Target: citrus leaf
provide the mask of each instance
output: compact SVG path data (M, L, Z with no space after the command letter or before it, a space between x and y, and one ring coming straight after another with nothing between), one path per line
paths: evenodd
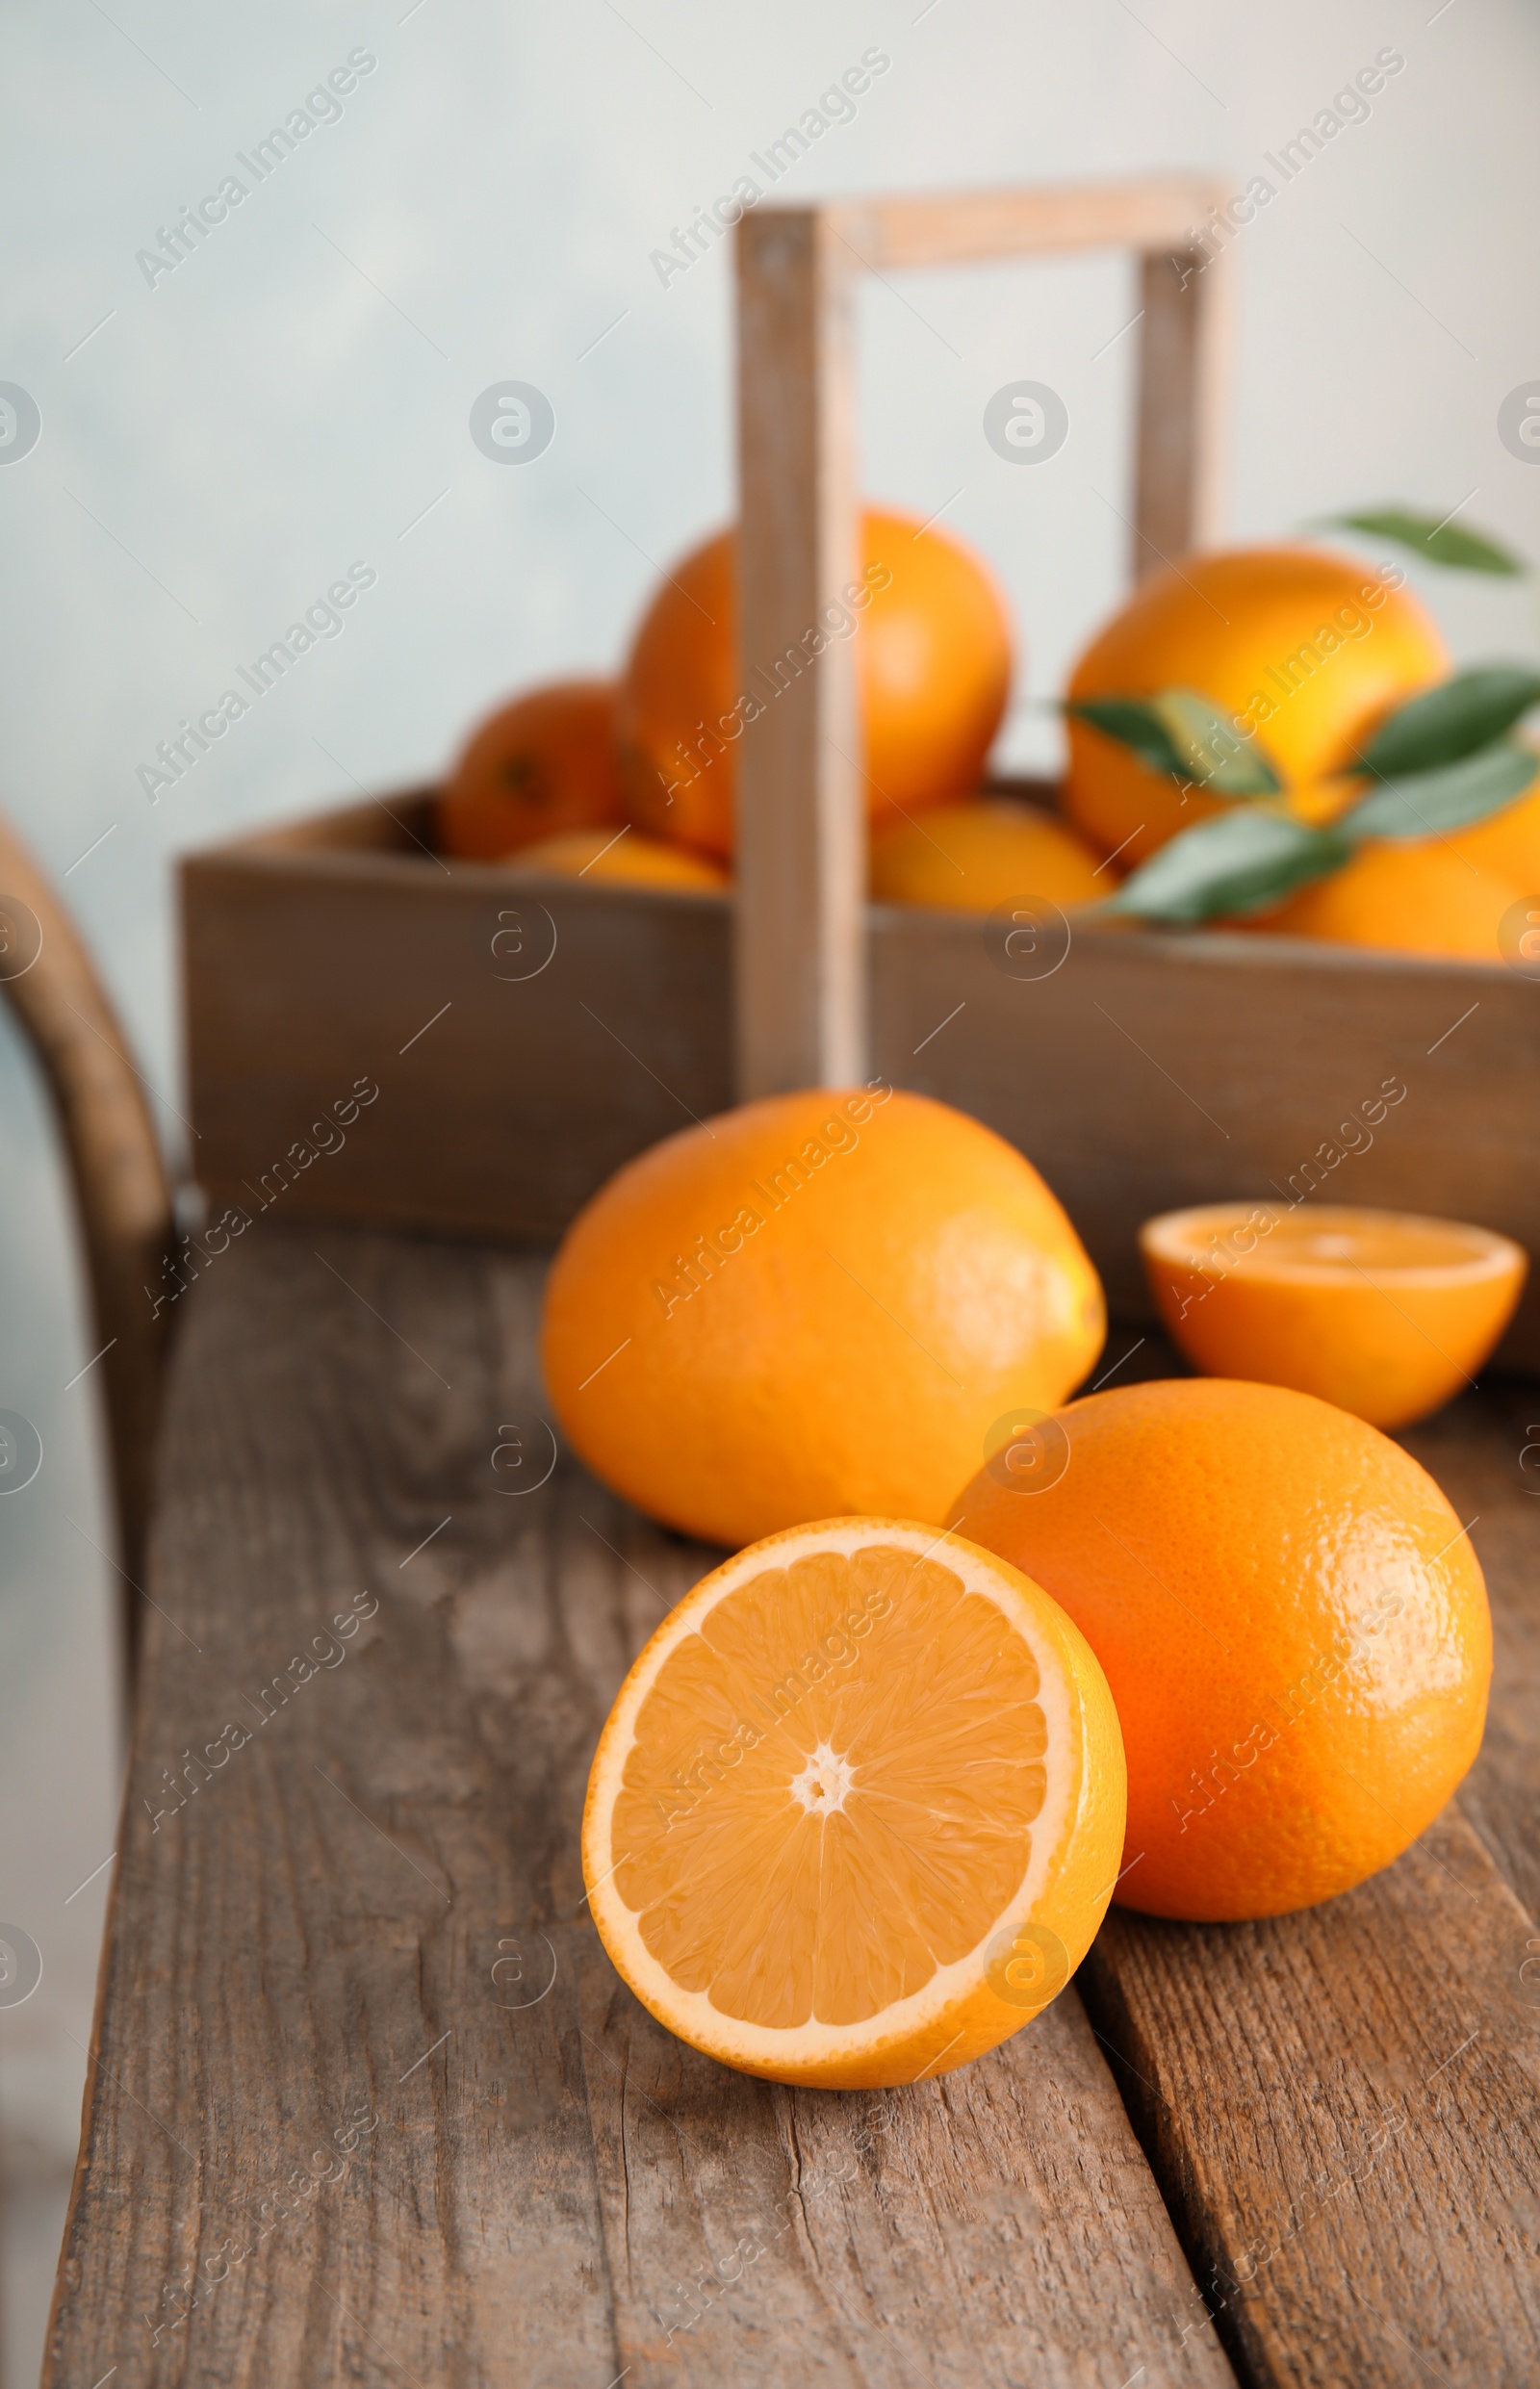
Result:
M1504 577L1522 577L1530 570L1527 561L1492 539L1450 523L1418 515L1401 508L1393 507L1321 518L1325 523L1389 539L1430 562L1449 568L1475 571Z
M1185 782L1192 776L1168 728L1152 705L1145 701L1116 697L1067 702L1064 709L1132 751L1149 769L1167 774Z
M1107 903L1107 912L1169 922L1196 922L1221 914L1245 914L1273 906L1297 887L1326 875L1350 858L1354 843L1338 829L1315 829L1268 804L1239 805L1178 835L1132 873Z
M1277 793L1282 784L1257 741L1240 732L1233 720L1197 692L1174 687L1149 699L1112 697L1067 702L1064 709L1128 748L1150 769L1169 776L1185 786L1196 784L1218 795L1237 798Z
M1256 740L1242 733L1232 720L1198 693L1175 687L1157 696L1151 704L1188 762L1188 776L1213 792L1235 798L1277 794L1282 783Z
M1358 767L1386 780L1428 772L1478 753L1502 737L1540 698L1540 672L1526 666L1500 664L1471 668L1406 701L1381 724L1357 760Z
M1355 842L1367 837L1422 841L1438 833L1464 827L1510 805L1530 786L1540 769L1540 756L1506 742L1465 757L1438 770L1419 772L1378 787L1340 818L1335 828Z

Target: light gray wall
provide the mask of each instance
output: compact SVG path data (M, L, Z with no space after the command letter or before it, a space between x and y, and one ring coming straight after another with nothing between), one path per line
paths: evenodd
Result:
M650 255L873 46L891 64L777 186L778 196L1218 167L1248 179L1387 45L1405 66L1238 236L1239 349L1230 523L1239 537L1280 537L1323 510L1391 497L1492 525L1540 555L1540 480L1495 435L1502 396L1540 371L1533 187L1537 21L1521 0L1296 0L1287 11L1197 0L565 0L555 8L456 0L195 6L189 0L14 0L6 12L0 184L8 230L0 378L29 390L42 413L38 446L0 472L0 799L68 889L155 1085L179 1105L168 857L242 825L436 771L478 710L526 680L614 662L656 568L731 508L729 268L724 248L662 283ZM0 1019L0 1403L34 1417L48 1448L38 1484L0 1505L0 1914L34 1932L50 1971L27 2009L0 2015L8 2135L37 2172L72 2145L103 1881L63 1905L114 1842L116 1766L109 1722L90 1382L62 1390L90 1353L71 1280L63 1195L31 1077ZM952 526L989 553L1014 601L1027 661L1006 753L1052 756L1046 697L1122 579L1132 301L1127 269L1106 260L923 275L869 286L862 303L862 421L868 489ZM346 624L152 806L137 769L357 558L378 574ZM177 268L148 282L135 256L234 164L359 46L378 62L342 105ZM999 384L1044 379L1070 406L1070 441L1048 466L1019 472L985 446L981 411ZM537 383L557 413L552 446L519 471L488 463L467 434L475 394L507 376ZM1527 600L1509 585L1431 585L1461 655L1534 652Z

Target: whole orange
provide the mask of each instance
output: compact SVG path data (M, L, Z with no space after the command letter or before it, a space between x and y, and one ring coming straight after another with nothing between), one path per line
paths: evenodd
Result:
M1250 916L1238 926L1260 932L1496 963L1502 960L1498 931L1502 918L1526 892L1518 886L1480 866L1442 838L1411 843L1370 841L1336 872L1306 886L1270 913Z
M1093 902L1110 893L1117 881L1073 830L1037 807L999 797L980 797L933 809L911 821L897 821L872 837L869 888L875 900L985 912L1026 893L1061 906Z
M1437 1815L1472 1763L1480 1741L1491 1668L1491 1627L1482 1574L1455 1513L1426 1472L1377 1429L1312 1396L1274 1386L1208 1379L1150 1382L1089 1397L1030 1432L1041 1465L985 1469L955 1503L951 1526L1025 1572L1070 1613L1100 1660L1119 1712L1128 1764L1128 1829L1119 1899L1150 1914L1200 1920L1243 1919L1288 1912L1343 1892L1396 1859Z
M1449 835L1449 843L1458 854L1497 876L1511 883L1526 895L1540 893L1540 786L1534 787L1507 807L1466 828Z
M436 805L436 841L444 854L467 860L497 861L537 840L562 831L622 821L626 817L615 750L614 684L601 680L574 680L532 689L500 708L474 732Z
M542 1332L543 1368L556 1416L581 1459L630 1502L683 1531L734 1548L783 1528L846 1512L941 1521L948 1500L988 1449L991 1428L1014 1404L1048 1409L1077 1384L1100 1349L1106 1321L1099 1280L1059 1204L1023 1155L978 1122L932 1099L877 1084L866 1090L805 1092L753 1102L668 1139L621 1169L572 1223L551 1270Z
M1151 577L1091 643L1071 673L1068 698L1150 697L1171 688L1191 689L1238 721L1242 733L1255 736L1288 784L1308 782L1348 766L1380 717L1407 696L1449 672L1449 656L1436 628L1416 598L1361 562L1315 547L1294 546L1197 552ZM1195 789L1186 795L1169 776L1143 765L1131 751L1071 715L1064 809L1102 855L1121 849L1119 863L1128 869L1220 803Z
M524 847L511 861L518 873L543 873L598 884L680 887L698 890L724 890L732 885L727 871L707 858L666 841L651 838L624 826L618 831L606 824L596 829L569 831Z
M876 822L962 795L976 783L1005 709L1013 667L1006 603L983 561L959 542L902 514L873 510L863 516L865 571L780 655L739 656L735 531L723 532L686 555L665 578L638 629L620 687L619 723L623 766L636 818L648 829L728 858L733 851L737 746L746 729L796 683L836 637L855 639L869 814Z

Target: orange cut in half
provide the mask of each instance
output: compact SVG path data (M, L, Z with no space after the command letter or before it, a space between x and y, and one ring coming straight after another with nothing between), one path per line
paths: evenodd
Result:
M590 1909L614 1966L651 2013L686 2042L728 2065L774 2080L834 2088L888 2087L951 2070L994 2046L1038 2014L1065 1984L1095 1934L1120 1867L1127 1785L1120 1731L1104 1674L1082 1633L1049 1596L1006 1561L931 1527L865 1517L785 1529L753 1545L704 1579L665 1618L629 1673L604 1728L590 1774L581 1845Z
M1413 1214L1301 1201L1292 1204L1229 1202L1162 1214L1142 1225L1140 1245L1148 1282L1167 1330L1192 1364L1205 1374L1278 1385L1318 1396L1387 1431L1424 1418L1473 1382L1511 1319L1528 1272L1527 1254L1509 1239L1477 1225Z

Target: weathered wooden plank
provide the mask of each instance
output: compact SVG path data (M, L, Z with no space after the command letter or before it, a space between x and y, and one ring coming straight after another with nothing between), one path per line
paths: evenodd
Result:
M1181 1926L1113 1911L1080 1977L1205 2294L1183 2320L1194 2336L1219 2333L1245 2377L1270 2384L1400 2384L1419 2378L1514 2389L1540 2376L1540 1925L1517 1893L1535 1888L1537 1556L1540 1520L1527 1499L1516 1432L1529 1397L1500 1383L1406 1438L1474 1527L1492 1594L1498 1646L1491 1731L1469 1786L1399 1864L1344 1898L1301 1914L1245 1926ZM1160 1373L1147 1348L1127 1374ZM1491 1852L1464 1813L1467 1803L1492 1839ZM1366 1794L1394 1804L1392 1785Z
M1179 2351L1192 2277L1074 1994L980 2067L886 2098L780 2092L700 2061L651 2021L617 1982L583 1909L576 1827L592 1743L629 1657L710 1556L638 1521L567 1463L526 1496L549 1458L531 1353L540 1265L516 1255L264 1222L209 1269L190 1297L171 1405L142 1685L78 2171L49 2346L48 2389L192 2382L545 2384L754 2383L1086 2383L1225 2381L1219 2350ZM687 2286L713 2270L712 2304Z
M1493 1595L1495 1652L1494 1683L1482 1751L1460 1794L1460 1804L1525 1908L1540 1919L1540 1573L1535 1566L1540 1533L1540 1406L1533 1388L1502 1378L1493 1380L1478 1399L1465 1398L1400 1439L1436 1477L1470 1529ZM1540 1945L1538 1939L1526 1976L1525 1995L1540 2018Z
M640 2365L668 2358L684 2381L899 2383L919 2376L944 2389L1067 2381L1168 2381L1232 2377L1212 2340L1191 2373L1180 2333L1195 2293L1124 2116L1110 2104L1107 2065L1072 1992L1004 2048L936 2086L850 2094L776 2091L724 2073L664 2034L612 1978L600 1986L585 2049L623 2354Z

